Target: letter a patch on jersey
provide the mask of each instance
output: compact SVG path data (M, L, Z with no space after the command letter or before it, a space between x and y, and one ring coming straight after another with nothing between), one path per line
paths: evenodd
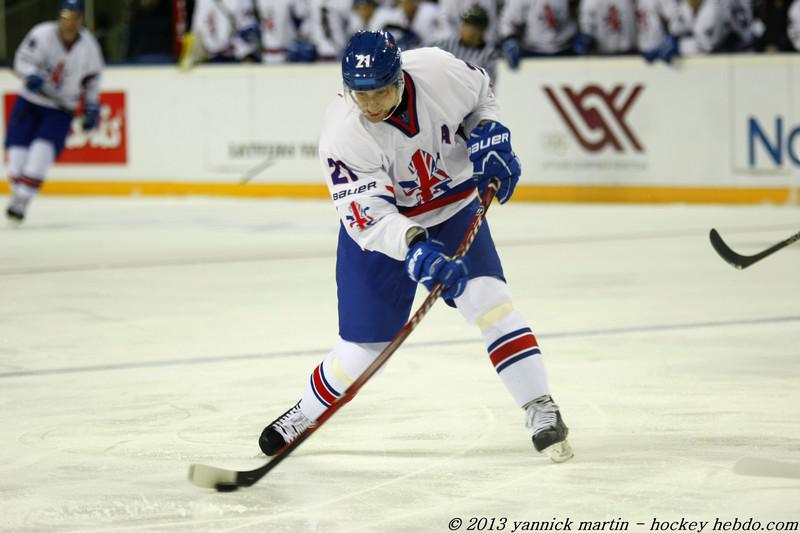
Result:
M417 150L412 156L411 161L408 167L409 172L416 177L416 181L403 181L398 183L403 187L406 196L415 196L419 203L425 203L442 194L450 189L449 182L453 181L444 170L438 168L440 158L438 153L436 157L422 150Z
M375 220L372 216L368 215L369 207L364 207L356 202L351 202L349 208L352 215L346 215L346 218L349 223L349 227L357 229L361 231L374 224Z

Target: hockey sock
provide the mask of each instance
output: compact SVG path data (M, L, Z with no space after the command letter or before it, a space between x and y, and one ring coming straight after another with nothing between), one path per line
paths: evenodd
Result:
M462 296L456 299L457 307L466 320L480 328L486 344L490 360L499 376L517 404L521 407L533 399L549 393L547 374L536 338L523 316L513 308L511 292L504 281L491 277L478 277L469 281Z
M381 352L387 343L353 343L339 339L335 347L312 372L302 398L300 405L303 414L311 420L315 420L335 401L341 396L352 383L375 359Z
M491 363L517 404L521 407L533 399L550 394L546 370L537 339L521 314L511 308L509 313L482 330Z

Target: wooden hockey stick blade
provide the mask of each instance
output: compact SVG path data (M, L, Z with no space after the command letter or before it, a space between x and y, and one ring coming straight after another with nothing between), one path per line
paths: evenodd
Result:
M741 270L769 256L783 248L799 240L800 240L800 231L788 238L757 254L746 256L737 253L730 248L724 241L716 229L711 228L709 235L710 242L719 255L727 262L735 268Z
M189 478L192 483L201 488L213 488L219 491L233 491L240 487L252 486L286 458L340 409L353 398L364 384L384 365L416 327L433 306L440 296L444 288L437 283L414 314L376 358L349 387L340 398L333 403L310 427L300 433L296 439L278 451L269 461L259 468L243 471L230 470L201 464L191 464L189 471ZM475 239L488 209L499 187L497 178L490 180L489 186L483 195L481 205L476 212L468 229L453 257L461 257L468 251Z

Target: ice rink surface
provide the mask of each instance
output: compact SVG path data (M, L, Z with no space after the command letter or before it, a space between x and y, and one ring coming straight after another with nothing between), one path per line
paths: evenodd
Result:
M464 521L458 531L467 531L471 518L495 518L493 531L525 530L525 523L563 521L615 521L602 530L650 532L654 519L709 521L702 533L711 532L715 521L760 521L762 530L793 527L770 522L800 519L800 243L789 247L741 272L729 267L711 249L707 235L712 226L740 253L758 252L800 230L799 208L508 204L494 207L488 216L518 308L528 317L542 346L554 395L570 428L575 460L558 466L533 451L523 418L492 368L478 331L440 302L375 380L281 465L252 488L224 494L195 487L186 478L191 462L245 470L264 464L256 443L262 427L298 400L310 372L332 346L337 334L334 265L337 218L329 202L210 199L101 199L41 197L34 202L25 226L0 230L0 531L18 532L172 531L355 532L447 532L454 517Z

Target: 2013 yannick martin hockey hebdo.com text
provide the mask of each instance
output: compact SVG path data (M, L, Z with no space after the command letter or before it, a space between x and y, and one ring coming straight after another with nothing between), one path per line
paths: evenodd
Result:
M506 517L453 517L448 523L448 530L453 531L508 531L512 533L520 531L622 531L637 530L655 532L686 532L699 533L722 532L783 531L793 532L800 530L800 521L780 521L760 520L750 517L745 519L716 517L712 520L694 520L685 518L666 520L655 518L645 521L631 521L620 518L602 521L578 520L571 518L553 518L549 520L519 520Z

